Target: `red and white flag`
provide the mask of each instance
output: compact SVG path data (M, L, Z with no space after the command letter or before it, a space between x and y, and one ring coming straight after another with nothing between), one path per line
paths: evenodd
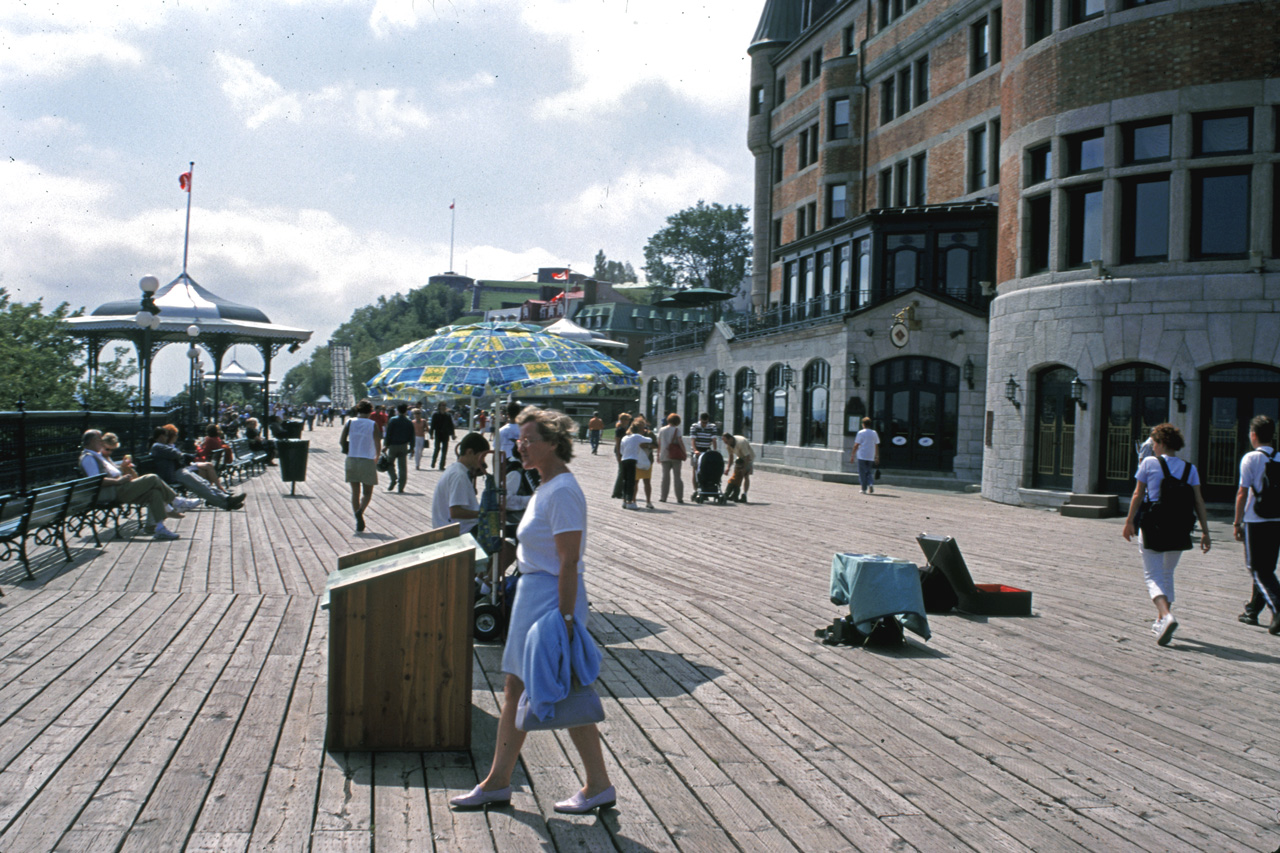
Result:
M455 208L455 203L451 203L449 207L450 210L454 210Z
M181 174L179 178L179 185L181 189L189 193L191 192L192 178L192 173L189 171Z
M567 281L569 278L569 271L560 271L558 272L552 272L552 279L556 281Z

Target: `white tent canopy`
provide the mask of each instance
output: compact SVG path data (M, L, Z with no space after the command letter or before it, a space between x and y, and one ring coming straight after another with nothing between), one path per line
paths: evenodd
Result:
M566 317L558 320L545 328L544 331L568 339L580 342L592 347L621 348L626 348L627 344L609 339L580 325Z

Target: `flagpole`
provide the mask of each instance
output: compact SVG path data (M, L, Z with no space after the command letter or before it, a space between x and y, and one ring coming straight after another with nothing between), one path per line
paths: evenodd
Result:
M186 215L186 222L184 238L184 248L182 274L185 278L187 271L188 252L190 225L191 201L194 165L194 161L190 161L188 175L193 176L188 179L188 201Z
M451 213L450 259L449 266L449 272L454 271L454 241L456 218L456 199L451 201L450 209Z

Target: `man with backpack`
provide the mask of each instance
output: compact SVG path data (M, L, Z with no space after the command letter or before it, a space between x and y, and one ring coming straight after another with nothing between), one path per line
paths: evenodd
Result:
M1269 607L1273 613L1268 632L1274 635L1280 634L1280 585L1276 575L1277 558L1280 554L1280 461L1274 445L1275 421L1261 414L1250 421L1250 440L1253 450L1243 456L1241 463L1239 487L1236 499L1233 531L1236 539L1243 542L1246 565L1254 582L1253 595L1238 620L1246 624L1257 625L1263 609Z

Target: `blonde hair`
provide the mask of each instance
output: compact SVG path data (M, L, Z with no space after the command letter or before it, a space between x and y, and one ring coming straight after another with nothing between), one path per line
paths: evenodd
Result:
M571 461L573 453L573 437L576 431L576 423L567 415L563 413L531 407L527 407L517 416L516 423L522 426L527 423L533 423L542 439L552 444L557 457L566 463Z

